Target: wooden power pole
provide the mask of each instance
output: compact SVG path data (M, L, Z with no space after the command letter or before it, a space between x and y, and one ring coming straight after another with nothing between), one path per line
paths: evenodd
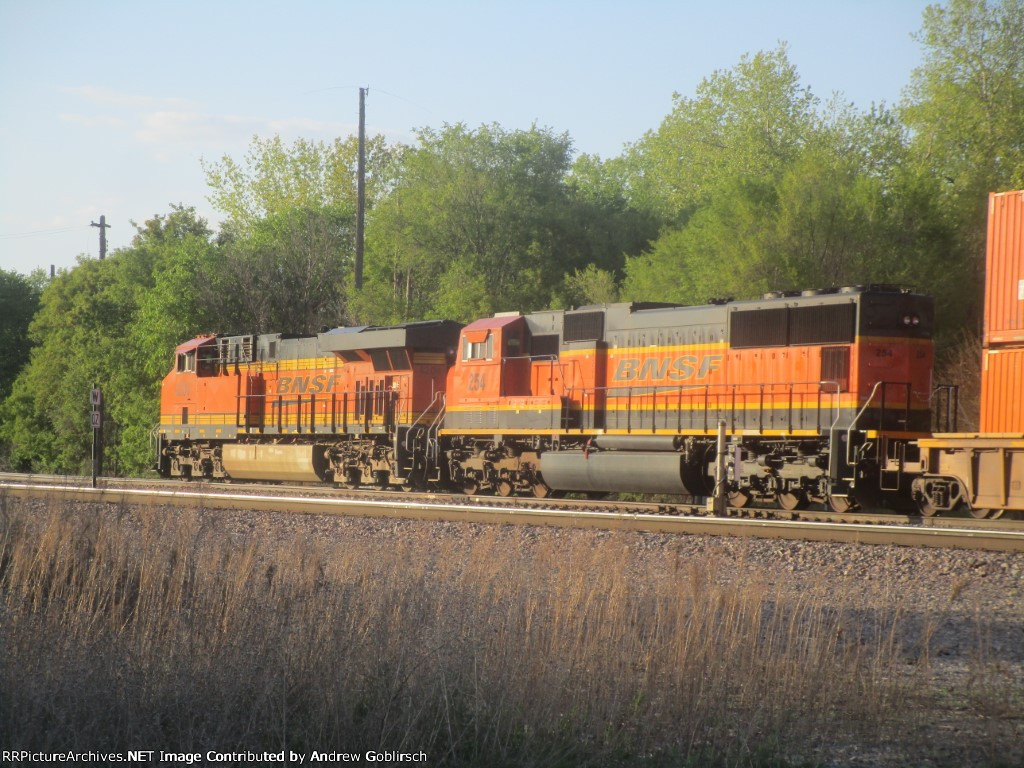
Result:
M105 215L100 215L99 223L91 222L91 226L100 228L100 240L99 259L101 260L105 259L106 251L106 234L105 230L111 226L105 223Z
M356 249L354 271L354 286L356 291L360 291L362 286L364 246L365 185L365 98L369 88L359 88L359 127L358 150L357 209L356 236Z

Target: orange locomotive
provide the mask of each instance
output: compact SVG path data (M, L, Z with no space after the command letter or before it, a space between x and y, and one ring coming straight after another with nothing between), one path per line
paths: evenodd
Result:
M279 334L199 337L177 347L174 370L163 380L158 438L158 470L165 476L277 480L307 482L332 481L349 485L426 484L427 478L416 454L426 455L426 433L440 417L446 376L460 324L440 320L389 327L340 328L311 337L289 338Z
M884 496L909 501L909 486L887 467L886 457L915 458L910 440L930 432L933 310L930 299L889 285L769 295L758 301L720 302L694 307L648 304L624 304L488 318L468 325L461 334L458 358L448 375L447 407L440 435L448 465L446 474L469 494L491 489L498 493L563 491L710 494L718 423L724 421L729 440L729 492L732 504L741 506L756 498L795 508L826 500L842 511L861 501L880 504Z

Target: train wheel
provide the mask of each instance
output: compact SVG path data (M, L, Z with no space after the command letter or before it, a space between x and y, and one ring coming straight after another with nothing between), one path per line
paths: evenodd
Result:
M498 496L505 497L511 497L514 493L514 486L507 480L500 480L496 486L496 492Z
M746 507L750 503L751 497L749 492L745 490L737 490L728 492L728 502L731 507L740 508Z
M828 503L831 509L835 512L840 514L849 512L856 507L856 501L851 497L833 496L829 496Z
M994 509L990 511L988 519L995 520L1001 518L1003 515L1005 510L1001 509Z
M989 509L969 507L968 512L970 516L975 519L985 519L993 516L993 511Z
M808 504L808 498L806 493L802 490L798 490L793 492L785 492L777 494L777 501L780 507L788 511L793 511L806 508Z
M940 510L924 496L922 496L917 499L917 508L921 515L925 517L933 517L937 515Z
M536 498L548 498L552 494L552 489L540 480L533 485L533 493Z
M693 496L708 496L714 493L715 485L715 478L707 473L709 462L713 462L716 458L717 449L715 445L709 445L703 448L697 447L697 458L682 467L681 478L684 488Z
M421 468L415 468L408 474L406 485L402 487L407 491L412 492L422 492L428 489L425 470Z
M462 482L462 491L467 495L475 495L479 493L480 485L476 479L468 478Z

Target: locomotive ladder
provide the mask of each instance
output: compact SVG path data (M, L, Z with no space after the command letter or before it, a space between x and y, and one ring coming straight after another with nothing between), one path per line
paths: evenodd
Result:
M412 463L409 467L404 467L409 474L415 467L415 454L421 442L423 446L424 470L424 479L438 472L440 453L438 433L442 423L446 408L445 396L444 392L437 392L428 407L416 419L410 426L406 432L404 445L406 453ZM425 420L432 412L436 405L437 410L429 424L425 424Z
M830 438L829 464L828 473L833 480L845 481L852 490L856 485L856 470L858 459L853 452L864 450L866 445L856 450L853 446L853 433L864 429L858 427L859 422L878 395L879 397L878 433L880 442L886 426L885 417L887 413L886 394L888 388L906 389L906 399L902 422L905 428L909 427L911 388L911 383L899 382L876 381L864 403L846 428L838 426L838 417L829 430ZM896 487L886 487L883 473L879 472L878 481L880 490L894 491L899 490L899 473L896 473ZM837 463L836 458L840 443L845 443L841 460ZM884 465L882 461L883 457L878 454L876 445L876 457L880 470ZM846 496L846 493L836 493L835 496Z

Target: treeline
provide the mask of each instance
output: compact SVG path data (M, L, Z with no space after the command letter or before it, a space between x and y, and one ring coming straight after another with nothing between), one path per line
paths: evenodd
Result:
M101 261L84 260L54 279L0 272L0 463L19 469L79 472L89 456L88 391L95 382L107 392L108 471L138 473L150 466L149 434L158 417L158 388L176 344L199 332L314 332L325 326L446 318L469 320L494 313L626 300L702 303L711 297L747 298L768 291L882 282L906 284L937 297L941 344L948 348L980 330L987 193L1024 186L1024 0L954 0L926 9L917 38L923 55L901 103L858 110L838 97L822 100L803 84L785 46L743 57L732 69L711 73L690 96L674 94L672 109L662 122L613 159L576 153L570 135L535 126L528 130L452 125L423 129L408 147L373 137L367 144L366 267L362 291L353 291L357 143L354 136L325 142L254 138L247 155L204 164L212 203L226 218L218 233L184 204L139 225L133 243Z

